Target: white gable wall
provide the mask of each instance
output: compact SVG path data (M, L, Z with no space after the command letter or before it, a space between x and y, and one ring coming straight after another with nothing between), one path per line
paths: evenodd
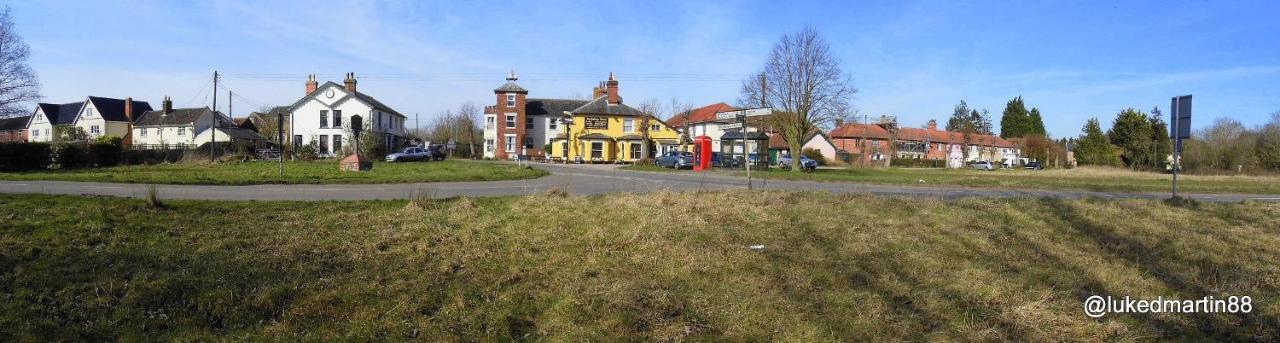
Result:
M294 143L298 145L305 145L314 143L319 146L319 139L324 138L331 150L335 134L345 147L350 147L354 143L350 141L348 129L351 123L351 117L355 115L361 116L365 130L371 130L376 133L383 133L405 137L404 118L374 109L351 94L344 87L331 84L327 84L303 99L302 103L292 110L290 124L291 139L301 136L301 140ZM333 114L335 110L341 110L341 126L334 125ZM321 111L326 111L325 115L324 126L321 125ZM327 94L332 90L332 98Z
M49 122L47 117L41 108L37 107L36 111L28 125L28 139L32 142L47 142L52 141L53 129L53 125Z
M836 161L836 149L834 145L822 135L814 135L810 140L804 143L801 150L802 152L806 149L817 149L827 161L826 162L828 163Z

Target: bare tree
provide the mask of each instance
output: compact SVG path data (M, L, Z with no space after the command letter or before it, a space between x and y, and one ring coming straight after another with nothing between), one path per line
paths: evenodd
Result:
M638 109L644 113L639 122L640 126L638 132L640 133L642 142L641 147L641 158L637 163L650 163L650 157L651 145L650 128L656 118L662 116L662 105L660 100L656 99L648 99L640 104Z
M799 153L805 135L833 120L841 117L850 109L849 98L857 91L852 85L852 79L842 71L839 59L832 53L828 42L813 28L806 28L796 33L785 35L774 45L761 72L751 79L743 82L742 99L761 99L756 102L743 102L759 104L777 110L767 120L772 127L779 130L788 143L791 152ZM800 158L792 158L791 163L792 171L799 171Z
M683 127L681 131L681 135L679 139L681 144L683 144L691 141L693 137L690 132L692 109L689 105L681 103L679 99L673 96L670 100L670 108L673 118L678 117L682 119Z
M466 134L466 142L468 146L470 158L479 158L476 153L477 133L480 129L480 122L484 119L478 106L471 102L466 102L458 109L457 118Z
M29 102L34 102L40 99L40 85L35 71L28 66L27 61L29 54L29 47L18 34L14 28L10 9L7 5L0 13L0 117L7 117L24 114L29 111Z

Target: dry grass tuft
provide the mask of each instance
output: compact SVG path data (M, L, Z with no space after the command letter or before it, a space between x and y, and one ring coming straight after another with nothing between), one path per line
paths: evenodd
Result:
M399 202L320 202L301 207L292 202L178 202L170 211L136 211L143 201L117 201L65 196L0 196L0 213L13 213L0 237L1 259L12 272L0 280L0 287L13 295L0 308L0 333L17 341L61 341L103 336L125 340L387 340L706 341L1137 341L1156 340L1277 341L1280 316L1280 266L1280 203L1172 205L1153 200L961 199L956 200L773 191L633 194L434 199L424 188L402 209ZM1253 296L1254 311L1246 315L1115 315L1093 320L1082 313L1082 300L1091 295L1191 298L1224 294Z

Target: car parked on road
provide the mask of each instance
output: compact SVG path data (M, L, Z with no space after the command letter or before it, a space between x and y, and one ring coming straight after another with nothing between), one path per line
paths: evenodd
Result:
M972 168L978 170L988 170L988 171L996 169L995 165L989 161L976 161L971 164Z
M1038 161L1032 161L1025 164L1024 167L1026 169L1039 170L1043 169L1043 168L1042 164Z
M811 171L816 170L818 165L817 161L804 156L800 156L800 166L801 170L806 171ZM778 157L778 167L783 168L790 168L792 162L791 157L788 156Z
M655 162L659 166L677 169L692 168L694 158L692 153L676 151L670 151L658 157Z
M386 162L426 161L432 158L432 153L425 149L420 147L406 147L399 152L393 153L386 156Z
M442 144L431 144L426 147L426 149L430 154L429 160L440 161L444 160L447 156L446 146Z

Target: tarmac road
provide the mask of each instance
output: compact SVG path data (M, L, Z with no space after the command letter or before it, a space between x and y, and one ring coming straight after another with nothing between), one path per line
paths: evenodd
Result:
M539 193L555 188L565 189L576 196L620 192L633 192L743 189L747 187L747 179L722 174L649 172L619 170L614 165L563 165L534 163L534 167L552 172L550 176L527 180L394 184L213 186L209 185L158 185L159 197L164 199L235 200L286 200L301 201L406 199L418 193L437 198L462 195L475 197L516 195ZM1074 199L1087 197L1104 198L1167 198L1169 193L1130 193L1052 190L1010 190L991 188L970 188L881 185L851 183L773 180L769 181L754 180L753 189L803 190L949 198L966 197L1049 197ZM58 194L130 197L145 198L147 185L135 184L54 181L0 181L0 193L19 194ZM1280 195L1234 194L1185 194L1196 200L1216 202L1237 202L1247 199L1262 201L1280 201Z

